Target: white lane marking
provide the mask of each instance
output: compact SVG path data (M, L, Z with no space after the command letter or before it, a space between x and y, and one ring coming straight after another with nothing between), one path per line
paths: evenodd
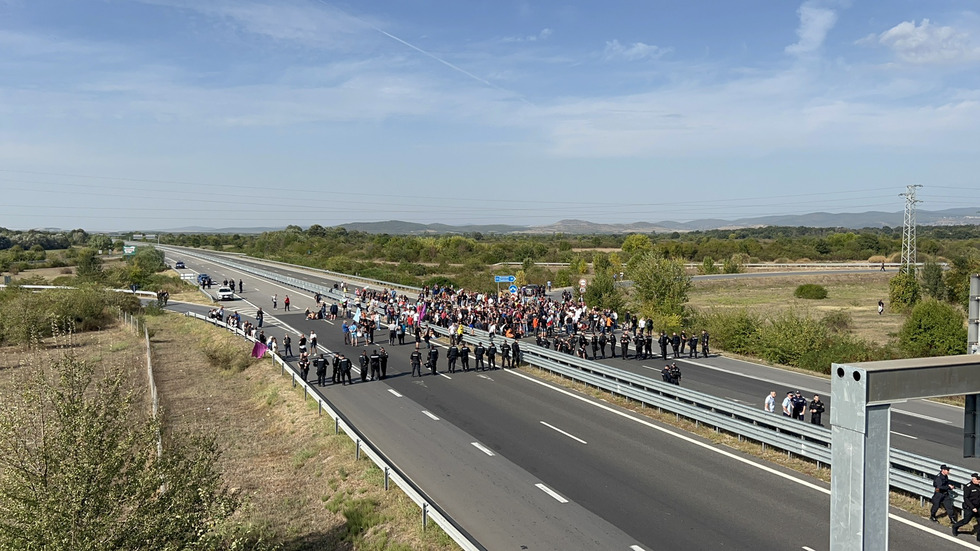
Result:
M505 372L525 379L529 381L599 408L618 416L631 420L647 427L723 456L814 490L830 496L830 490L810 482L724 450L664 427L659 426L649 421L634 416L628 413L592 400L588 398L516 371ZM947 529L941 532L902 517L893 513L889 513L889 518L903 523L911 527L975 550L975 546L952 536Z
M815 550L807 546L803 546L802 549L802 550L807 551L815 551Z
M889 431L893 434L905 437L910 439L917 440L918 438L913 436L902 433L895 431Z
M550 424L542 420L540 423L545 426L583 444L587 444L587 442L573 435Z
M483 374L479 374L478 377L481 378L489 380L493 380L492 378L488 376Z
M452 380L452 377L449 376L444 373L441 373L440 371L439 375L447 379Z
M426 410L422 410L422 413L433 420L437 421L441 420L437 416Z
M495 454L489 449L484 446L478 442L472 442L471 444L475 447L489 456L493 457Z
M561 503L568 503L568 500L553 490L541 483L535 484L535 486L549 495L553 498Z
M894 412L935 422L945 424L953 424L952 422L945 420L925 415L903 410L894 408L893 409Z
M629 548L633 551L646 551L645 549L638 545L633 545Z
M403 397L402 395L393 389L390 389L389 387L388 392L392 393L395 396L401 398L399 397Z

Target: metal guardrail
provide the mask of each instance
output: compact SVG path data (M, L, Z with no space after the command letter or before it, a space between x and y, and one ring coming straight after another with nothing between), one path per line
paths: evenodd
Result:
M484 547L477 542L471 540L470 536L459 526L417 486L385 457L383 453L362 433L355 427L338 411L313 387L299 376L298 372L291 365L278 355L272 355L273 362L281 367L281 373L289 373L293 386L301 386L304 391L304 399L311 397L317 402L320 415L324 412L334 421L335 434L339 434L341 430L355 443L355 452L359 458L362 451L384 472L385 489L388 489L389 481L393 481L408 497L421 508L424 528L430 518L465 551L485 551ZM199 319L231 331L254 343L256 339L247 335L240 329L232 327L224 322L191 312L185 312L187 316Z
M831 465L831 429L768 413L760 409L729 401L592 361L525 342L521 349L523 361L579 382L688 418L698 424L702 424L820 463ZM892 487L928 500L934 493L932 482L938 465L944 462L891 448L889 480ZM333 289L274 273L248 267L235 267L310 292L318 292L325 297L336 301L345 298ZM469 328L463 337L469 342L489 341L489 333ZM954 473L969 473L973 469L952 465ZM446 328L430 325L440 335L449 335ZM205 257L209 261L233 265L228 260ZM953 479L957 483L966 484L969 479ZM495 339L514 341L497 335Z
M705 425L754 441L821 464L831 465L831 430L825 427L795 420L760 409L663 382L641 375L528 343L521 346L522 360L535 366L585 384L689 419L697 425ZM920 501L930 499L934 493L933 479L941 462L891 447L889 479L891 486L919 497ZM490 334L479 330L468 330L463 337L468 342L488 342ZM970 473L970 468L952 465L954 473ZM448 336L448 329L431 325L435 332ZM953 481L965 485L970 479L962 478ZM515 342L505 337L495 336L495 340Z

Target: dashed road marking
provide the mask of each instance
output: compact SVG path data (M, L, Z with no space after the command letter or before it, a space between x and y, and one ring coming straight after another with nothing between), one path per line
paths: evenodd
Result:
M568 503L568 500L553 490L541 483L534 485L561 503Z
M437 416L426 410L423 410L422 413L433 420L437 421L441 420Z
M548 423L542 420L540 423L545 426L583 444L587 444L587 442L571 434Z
M472 442L471 444L478 449L486 454L491 457L495 455L492 451L484 446L478 442Z
M393 394L395 396L401 398L399 397L403 397L403 395L394 390L389 388L388 391L389 392Z

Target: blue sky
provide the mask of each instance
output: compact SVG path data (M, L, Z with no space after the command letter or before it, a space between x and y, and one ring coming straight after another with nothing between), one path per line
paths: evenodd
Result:
M902 211L905 186L919 183L920 209L980 206L980 7L974 0L890 1L673 1L559 2L398 0L343 3L308 0L0 0L0 227L55 227L100 230L334 224L391 219L459 224L546 224L569 217L607 223L740 217L811 212Z

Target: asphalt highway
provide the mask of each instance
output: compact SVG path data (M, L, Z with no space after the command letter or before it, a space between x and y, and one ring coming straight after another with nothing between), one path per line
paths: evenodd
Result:
M389 379L346 387L324 387L321 392L488 549L674 549L684 547L711 549L828 549L829 499L827 485L648 420L605 403L552 386L510 369L410 378L407 357L411 346L390 346ZM281 332L316 330L323 350L356 352L343 344L338 322L308 321L301 314L313 299L277 284L182 257L192 270L208 272L218 280L228 276L246 280L246 292L225 306L248 315L259 305L267 312L266 334L281 338ZM888 539L892 549L973 547L973 537L961 536L960 542L926 522L894 510ZM294 314L270 310L272 292L292 297ZM693 366L685 366L685 384L700 376ZM762 399L758 392L744 389L747 399ZM439 371L446 366L443 352ZM177 311L191 307L174 305Z

